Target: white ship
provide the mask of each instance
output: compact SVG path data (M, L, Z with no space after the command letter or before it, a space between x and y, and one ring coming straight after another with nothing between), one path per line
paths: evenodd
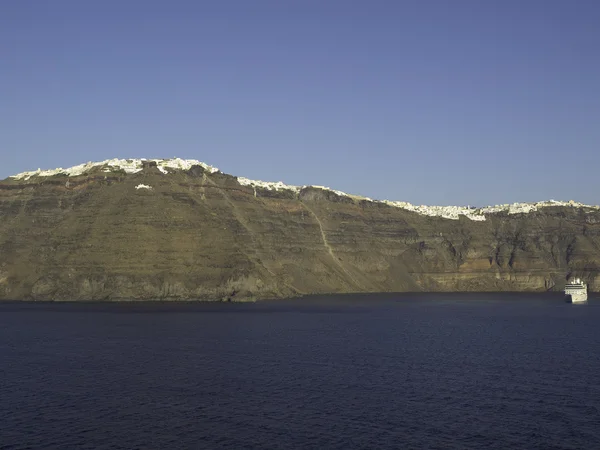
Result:
M571 300L572 303L582 303L587 301L587 285L583 281L578 278L570 281L565 285L565 297Z

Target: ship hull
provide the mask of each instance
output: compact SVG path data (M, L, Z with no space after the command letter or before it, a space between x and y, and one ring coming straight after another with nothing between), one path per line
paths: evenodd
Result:
M566 294L566 300L571 303L583 303L587 302L587 292L583 292L581 293Z

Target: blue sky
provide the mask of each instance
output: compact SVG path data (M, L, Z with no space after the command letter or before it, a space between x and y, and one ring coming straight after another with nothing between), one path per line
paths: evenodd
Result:
M593 0L391 0L284 0L152 1L9 0L0 2L0 178L29 169L64 167L116 157L195 158L235 175L294 184L318 184L379 199L402 200L420 204L480 205L549 199L572 200L600 205L600 2Z

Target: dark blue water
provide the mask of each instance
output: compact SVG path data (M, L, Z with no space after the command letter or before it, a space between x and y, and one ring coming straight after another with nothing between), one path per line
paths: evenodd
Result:
M348 448L525 448L600 448L600 298L591 298L588 305L564 304L560 295L431 295L327 297L253 304L0 304L0 449L41 448L224 448L229 449Z

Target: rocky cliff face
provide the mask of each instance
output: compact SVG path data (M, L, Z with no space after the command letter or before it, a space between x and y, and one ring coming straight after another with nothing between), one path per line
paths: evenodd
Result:
M588 282L590 290L600 290L600 210L576 204L548 204L516 214L507 207L458 214L455 220L396 204L373 201L317 187L289 188L232 177L202 164L162 164L155 161L139 161L128 166L104 163L82 166L80 170L29 173L0 182L0 299L69 300L165 299L240 300L280 297L316 293L404 291L535 291L562 289L567 278L575 275Z

